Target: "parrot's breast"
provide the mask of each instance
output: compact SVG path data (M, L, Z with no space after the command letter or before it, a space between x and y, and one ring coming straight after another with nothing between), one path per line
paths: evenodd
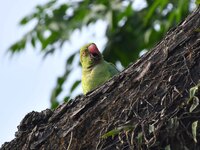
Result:
M83 93L85 94L90 91L94 89L102 84L111 78L113 78L111 77L117 73L117 71L114 72L111 67L110 64L105 61L102 62L96 65L90 70L83 70L82 73L82 81ZM115 67L114 69L116 70Z

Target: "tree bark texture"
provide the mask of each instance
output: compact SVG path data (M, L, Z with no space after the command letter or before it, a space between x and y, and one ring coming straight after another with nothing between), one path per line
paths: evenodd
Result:
M103 85L91 92L85 96L79 96L68 103L63 104L53 111L49 109L39 112L31 112L25 116L18 127L18 131L15 133L16 138L9 142L4 143L1 148L3 150L39 149L60 150L65 149L72 150L101 149L105 150L124 149L192 149L200 149L200 108L198 103L200 96L199 88L200 70L200 8L198 8L181 23L175 28L169 31L163 40L159 43L149 52L143 56L135 63L131 65L118 75L114 77Z

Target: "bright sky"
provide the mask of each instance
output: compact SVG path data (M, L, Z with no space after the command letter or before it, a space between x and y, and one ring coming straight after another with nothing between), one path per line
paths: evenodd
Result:
M33 50L29 45L24 52L18 54L10 57L4 53L10 45L20 39L27 30L32 28L33 24L29 25L25 28L18 25L20 19L33 11L35 5L43 3L48 0L36 0L32 1L22 0L18 0L14 2L10 0L2 2L0 6L0 18L1 22L0 35L0 43L1 47L0 52L0 102L1 106L0 113L0 147L4 142L12 140L19 124L26 114L32 111L41 111L50 107L49 100L51 91L55 85L57 77L63 74L65 65L65 59L69 56L69 52L65 51L57 51L55 55L49 56L44 60L42 58L42 54ZM105 43L104 32L96 33L94 38L91 33L100 28L105 31L105 22L99 22L95 27L91 27L83 30L83 36L80 35L80 32L75 32L72 37L72 44L67 47L74 45L70 53L74 50L78 49L84 44L91 41L96 43L101 50ZM80 69L73 71L74 78L80 78L81 74ZM68 90L70 83L69 82L65 84L65 90ZM81 88L77 89L77 93L81 93ZM77 39L80 41L77 44Z
M18 23L21 18L25 15L31 12L36 4L41 3L41 0L28 1L26 0L19 0L15 2L8 0L2 2L0 6L0 18L1 22L0 35L1 35L0 40L1 49L0 50L0 104L1 102L0 117L1 122L0 125L0 145L6 141L10 141L14 138L14 134L17 130L17 126L25 115L32 110L40 111L50 106L49 105L48 99L52 88L55 84L55 77L63 72L63 59L58 59L60 55L50 57L42 62L42 55L34 53L30 48L24 53L22 53L11 58L5 54L6 49L14 42L22 36L25 31L19 27Z

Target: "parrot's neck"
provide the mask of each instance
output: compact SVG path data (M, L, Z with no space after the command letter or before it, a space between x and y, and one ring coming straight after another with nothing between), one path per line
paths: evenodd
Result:
M103 61L103 59L102 59L98 61L97 61L94 63L88 66L83 66L82 68L83 72L91 72L97 65Z

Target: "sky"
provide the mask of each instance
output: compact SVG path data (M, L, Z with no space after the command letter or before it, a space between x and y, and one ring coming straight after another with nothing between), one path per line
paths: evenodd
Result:
M35 5L42 2L41 0L28 1L24 0L17 0L14 4L12 0L8 0L2 2L0 6L0 18L1 22L0 35L1 35L0 40L0 100L1 107L0 112L0 145L7 141L14 139L14 134L17 130L17 126L25 115L32 110L40 111L50 106L48 100L50 92L52 88L55 84L55 77L63 72L64 59L59 59L59 54L49 57L45 60L42 60L42 55L33 51L30 47L26 48L29 49L23 53L17 55L12 57L6 53L6 51L10 45L21 37L30 27L24 29L18 25L20 19L25 15L30 13L33 9Z
M54 55L50 55L44 59L42 54L36 49L35 51L29 44L26 48L26 50L21 53L16 54L11 57L9 53L6 52L9 46L21 38L27 31L33 27L33 24L28 24L28 26L23 27L19 26L19 21L26 15L32 12L37 4L43 4L48 0L33 0L35 1L20 0L14 1L8 0L2 2L0 6L0 19L1 21L0 36L0 98L1 109L0 110L0 147L4 142L8 142L14 139L14 135L17 130L17 127L26 114L32 111L41 111L50 107L49 98L50 100L50 94L56 83L56 78L64 73L65 61L66 59L72 51L78 49L84 44L91 41L96 43L101 50L106 41L105 36L104 38L106 24L105 22L99 21L95 26L91 26L81 32L77 31L72 35L70 44L65 44L62 51L58 50ZM71 78L64 86L64 91L69 89L74 79L80 79L81 75L81 71L80 68L74 70ZM82 92L81 87L79 87L76 91L73 97ZM101 31L97 33L93 31L101 28ZM70 52L65 51L66 47L70 48ZM80 61L78 57L76 61ZM79 41L77 44L77 37Z

